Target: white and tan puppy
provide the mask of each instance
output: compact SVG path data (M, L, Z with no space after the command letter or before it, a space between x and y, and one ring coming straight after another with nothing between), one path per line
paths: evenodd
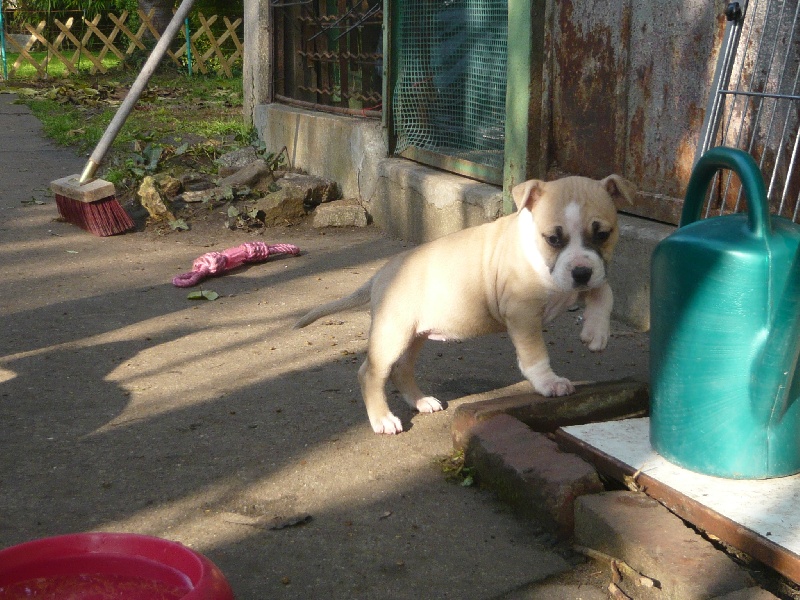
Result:
M316 308L299 320L295 327L303 327L324 316L371 302L372 318L366 359L359 370L359 379L370 422L375 432L391 434L402 432L402 422L388 408L385 387L390 378L408 404L422 413L442 410L440 401L421 392L414 379L414 364L425 340L457 340L507 330L515 347L521 371L538 393L547 396L563 396L575 391L571 382L552 371L541 327L583 297L586 304L581 338L591 351L602 351L608 342L613 296L606 278L608 264L619 235L615 205L631 201L635 190L629 182L616 174L599 181L576 176L549 182L531 180L514 187L512 192L518 211L490 223L459 231L394 257L352 295Z

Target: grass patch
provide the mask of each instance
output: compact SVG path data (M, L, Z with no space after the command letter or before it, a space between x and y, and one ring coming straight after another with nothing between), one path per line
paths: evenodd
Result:
M114 143L114 147L121 148L136 141L180 140L185 137L226 138L249 138L250 128L245 125L242 110L241 80L181 76L172 74L157 74L151 78L149 85L135 105ZM42 121L45 133L59 144L75 146L83 152L94 147L115 114L136 74L116 74L112 76L74 76L64 81L38 82L35 87L23 87L17 82L11 82L9 87L20 94L20 101L28 105L38 119Z
M57 56L51 55L44 51L28 52L38 64L43 65L48 76L59 78L70 76L70 72L65 65ZM17 79L32 79L39 76L39 71L24 56L19 67L11 75L11 68L21 55L17 53L6 53L10 77ZM102 59L101 64L109 70L120 66L120 60L114 55L109 53ZM92 62L85 54L79 57L77 67L79 71L88 73L94 66ZM64 52L70 60L72 52Z
M135 187L144 175L167 170L176 174L185 170L197 170L209 173L216 173L215 157L229 151L250 144L254 138L252 128L245 124L242 109L242 80L200 76L190 77L166 66L154 75L118 134L98 174L116 185L128 188ZM137 74L131 70L104 75L81 75L59 80L21 82L12 80L8 86L42 123L45 134L59 144L75 147L81 154L87 154L94 149L116 112Z

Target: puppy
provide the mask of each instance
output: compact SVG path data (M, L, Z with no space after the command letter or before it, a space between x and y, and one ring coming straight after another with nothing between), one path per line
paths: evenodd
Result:
M456 340L507 330L515 347L520 370L537 392L545 396L563 396L574 392L573 383L552 371L541 327L584 296L585 308L581 339L593 352L605 349L609 337L613 295L606 278L608 265L619 235L615 205L632 201L635 190L632 184L616 174L599 181L576 176L549 182L531 180L513 187L512 194L518 210L495 221L451 234L391 258L373 277L351 295L311 310L294 327L301 328L324 316L370 303L372 318L366 359L357 373L371 425L376 433L393 434L402 432L402 423L388 408L385 386L389 378L409 405L422 413L442 410L440 401L421 392L414 378L414 364L425 340Z

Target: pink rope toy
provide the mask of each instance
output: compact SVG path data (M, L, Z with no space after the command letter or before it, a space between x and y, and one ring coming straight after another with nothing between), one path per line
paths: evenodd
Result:
M290 244L280 244L268 245L262 242L248 242L239 246L227 249L222 252L209 252L199 257L193 262L192 271L173 277L172 284L178 287L192 287L210 275L218 275L225 271L233 269L245 263L265 261L270 255L281 254L289 254L296 256L301 252L297 246Z

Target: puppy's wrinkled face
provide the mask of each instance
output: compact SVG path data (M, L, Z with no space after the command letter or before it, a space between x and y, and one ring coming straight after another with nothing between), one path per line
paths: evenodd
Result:
M532 180L516 186L512 192L519 211L520 238L525 256L537 273L555 289L564 292L583 291L597 287L605 281L607 266L619 236L617 221L616 203L632 202L635 191L631 183L616 175L612 175L601 181L580 177L568 177L550 182Z

